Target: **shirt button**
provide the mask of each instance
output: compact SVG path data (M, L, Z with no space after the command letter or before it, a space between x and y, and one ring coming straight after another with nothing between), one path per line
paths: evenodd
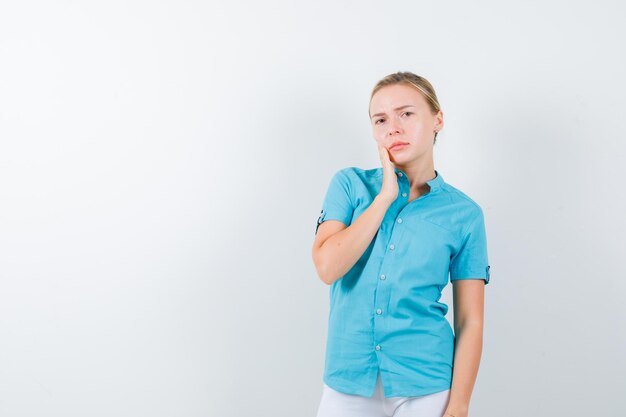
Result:
M375 349L378 351L382 349L381 348L380 345L376 345Z
M396 245L392 244L388 247L392 250L394 250L395 246Z
M406 197L407 195L406 191L405 193L404 191L402 194L403 197Z
M386 278L387 277L383 274L381 274L380 278L381 280L385 280Z
M376 313L380 315L382 312L382 311L379 307L376 311Z
M402 223L402 218L398 218L397 222L400 223Z
M398 172L398 176L402 177L403 175L403 173L402 172Z

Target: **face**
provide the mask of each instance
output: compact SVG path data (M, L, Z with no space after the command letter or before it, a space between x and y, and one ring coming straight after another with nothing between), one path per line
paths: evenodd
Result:
M443 115L441 111L434 115L425 99L417 89L406 85L389 85L378 90L372 98L370 105L371 123L375 140L389 150L390 158L396 165L405 166L428 155L432 155L433 140L435 130L439 131L443 126ZM406 145L391 148L395 142L402 142Z

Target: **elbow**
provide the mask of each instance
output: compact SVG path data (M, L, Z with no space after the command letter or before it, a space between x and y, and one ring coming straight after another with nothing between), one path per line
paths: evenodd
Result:
M326 267L322 267L320 272L319 275L320 279L327 285L331 285L342 277L337 271L332 268Z
M325 277L320 277L320 280L325 284L329 286L331 285L333 281Z
M464 332L473 331L482 336L483 332L483 321L479 319L475 319L471 320L465 320L461 323L455 326L455 334L460 334Z
M313 245L311 255L319 278L324 284L331 285L336 281L343 277L345 272L342 273L338 268L337 259L332 256L334 254L329 253L328 249L323 247L323 244Z
M312 256L316 271L319 278L322 282L330 286L335 280L331 274L329 270L328 265L321 257L318 251L314 250Z
M331 285L334 281L334 280L331 274L330 274L326 265L319 263L320 264L316 264L316 267L318 276L322 282L328 285Z

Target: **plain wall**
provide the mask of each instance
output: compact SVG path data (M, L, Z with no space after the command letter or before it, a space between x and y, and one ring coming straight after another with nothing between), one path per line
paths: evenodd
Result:
M470 407L470 416L572 416L621 414L626 362L624 242L626 202L623 183L626 176L624 5L618 1L375 2L371 1L261 2L145 1L71 2L4 2L0 4L0 416L39 416L314 416L321 396L330 289L316 275L311 255L315 226L329 179L335 171L346 166L380 167L367 113L370 90L381 77L396 71L412 71L432 81L443 107L445 125L435 144L435 167L447 181L472 197L485 211L492 279L486 288L484 343L481 364ZM453 315L450 284L443 297Z

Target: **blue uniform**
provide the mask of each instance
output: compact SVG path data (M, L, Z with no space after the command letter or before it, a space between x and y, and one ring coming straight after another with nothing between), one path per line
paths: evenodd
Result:
M330 309L323 381L331 388L344 393L372 397L379 372L386 397L401 396L419 396L442 391L451 388L455 336L446 317L448 305L440 302L441 292L451 279L483 279L486 286L489 280L486 233L482 208L464 193L445 182L439 172L428 183L430 191L408 203L410 182L402 169L394 167L399 187L398 197L388 209L377 233L361 257L349 271L330 286ZM383 168L369 169L349 167L337 171L331 179L316 226L327 220L338 220L348 226L367 209L382 187Z

